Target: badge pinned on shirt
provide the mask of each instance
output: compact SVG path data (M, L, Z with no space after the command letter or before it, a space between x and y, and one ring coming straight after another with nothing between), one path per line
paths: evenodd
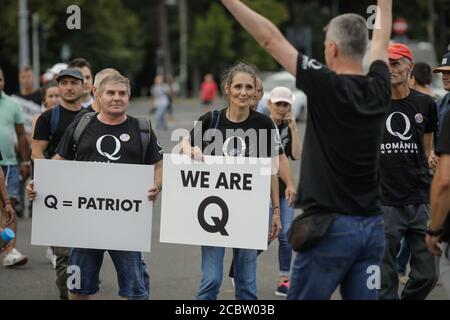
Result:
M424 119L422 114L420 113L419 113L415 115L415 119L416 123L421 124L424 122Z
M126 142L130 141L131 138L130 135L126 134L122 134L120 137L120 139L122 142Z

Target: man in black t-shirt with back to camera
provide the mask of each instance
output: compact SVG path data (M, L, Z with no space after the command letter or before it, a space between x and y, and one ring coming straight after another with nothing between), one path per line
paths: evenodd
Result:
M379 29L375 27L369 61L370 69L366 76L363 71L363 61L368 45L368 31L366 19L356 14L340 15L332 20L327 27L325 43L325 56L328 67L300 53L289 43L272 23L237 0L221 0L227 8L253 37L289 72L296 77L297 87L305 92L308 97L308 117L303 150L300 187L304 217L294 225L304 226L303 231L297 234L308 241L291 242L298 252L293 265L288 299L329 299L339 285L343 299L377 299L377 281L371 281L382 261L384 246L383 222L379 196L379 148L384 118L389 106L390 90L387 50L390 38L392 19L392 0L378 0L378 11ZM319 239L315 238L316 230L324 236ZM305 231L314 230L314 235Z
M410 262L411 270L408 281L401 295L401 299L425 299L434 287L437 281L437 272L434 258L427 250L425 240L426 225L429 217L429 190L432 178L429 172L428 159L432 151L433 135L437 127L437 115L435 103L431 97L409 88L408 80L413 64L413 56L410 49L405 44L391 44L388 49L392 88L392 97L391 106L385 118L385 128L380 151L381 158L380 163L381 195L383 215L385 222L385 232L386 246L381 273L381 282L380 299L398 299L398 277L396 269L396 259L400 246L400 242L403 237L410 248L412 257Z

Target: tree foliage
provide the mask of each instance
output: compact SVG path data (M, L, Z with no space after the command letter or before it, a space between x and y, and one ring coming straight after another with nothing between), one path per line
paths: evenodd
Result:
M61 61L61 48L65 45L69 46L73 57L83 56L92 62L96 70L105 67L114 67L129 75L138 75L149 80L157 67L158 31L158 16L156 0L54 0L50 1L28 0L30 13L38 12L40 17L41 45L41 70ZM237 60L242 60L256 65L262 71L279 69L279 65L262 49L223 7L218 0L187 0L189 22L188 39L190 72L194 71L220 73L225 66ZM333 16L332 3L338 3L339 13L355 12L367 17L367 7L375 3L375 0L348 1L340 0L300 1L296 0L242 0L247 4L276 24L302 51L304 42L308 43L308 49L318 59L323 59L323 46L324 34L322 29ZM8 71L17 70L18 58L18 0L0 0L0 65ZM403 16L410 22L409 38L426 41L429 27L428 0L394 1L394 17ZM450 38L449 18L450 6L449 0L434 0L436 21L435 22L436 50L440 56L445 50ZM168 6L168 28L175 74L178 73L179 57L179 39L180 31L178 6ZM67 30L66 23L69 16L65 10L71 5L79 5L81 9L82 30ZM311 46L301 33L306 31L312 33Z
M205 16L201 16L196 19L193 34L190 41L189 51L190 59L195 65L207 72L218 72L226 64L235 58L235 52L232 47L233 35L233 28L232 21L226 16L224 8L217 3L213 3L209 9Z

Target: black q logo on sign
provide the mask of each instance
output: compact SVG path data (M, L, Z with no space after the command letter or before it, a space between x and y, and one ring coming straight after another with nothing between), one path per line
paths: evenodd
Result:
M58 208L57 209L58 202L57 198L53 195L50 195L45 198L44 203L47 208L57 210Z
M201 226L204 230L210 233L219 233L224 236L228 236L229 235L225 228L228 222L229 217L229 213L228 208L225 202L221 198L214 196L206 198L200 205L198 212L198 219ZM215 204L219 206L222 212L222 220L217 217L212 217L214 225L208 224L205 219L205 211L207 207L212 204Z

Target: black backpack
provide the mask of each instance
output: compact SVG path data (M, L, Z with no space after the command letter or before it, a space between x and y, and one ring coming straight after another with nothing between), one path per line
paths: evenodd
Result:
M141 141L142 154L141 163L144 164L146 159L148 150L148 146L151 140L151 131L152 129L150 120L142 118L135 118L138 122L139 129ZM87 113L82 116L74 132L73 139L73 149L76 155L77 151L78 144L87 127L91 122L99 114L94 112L90 112L92 113Z

